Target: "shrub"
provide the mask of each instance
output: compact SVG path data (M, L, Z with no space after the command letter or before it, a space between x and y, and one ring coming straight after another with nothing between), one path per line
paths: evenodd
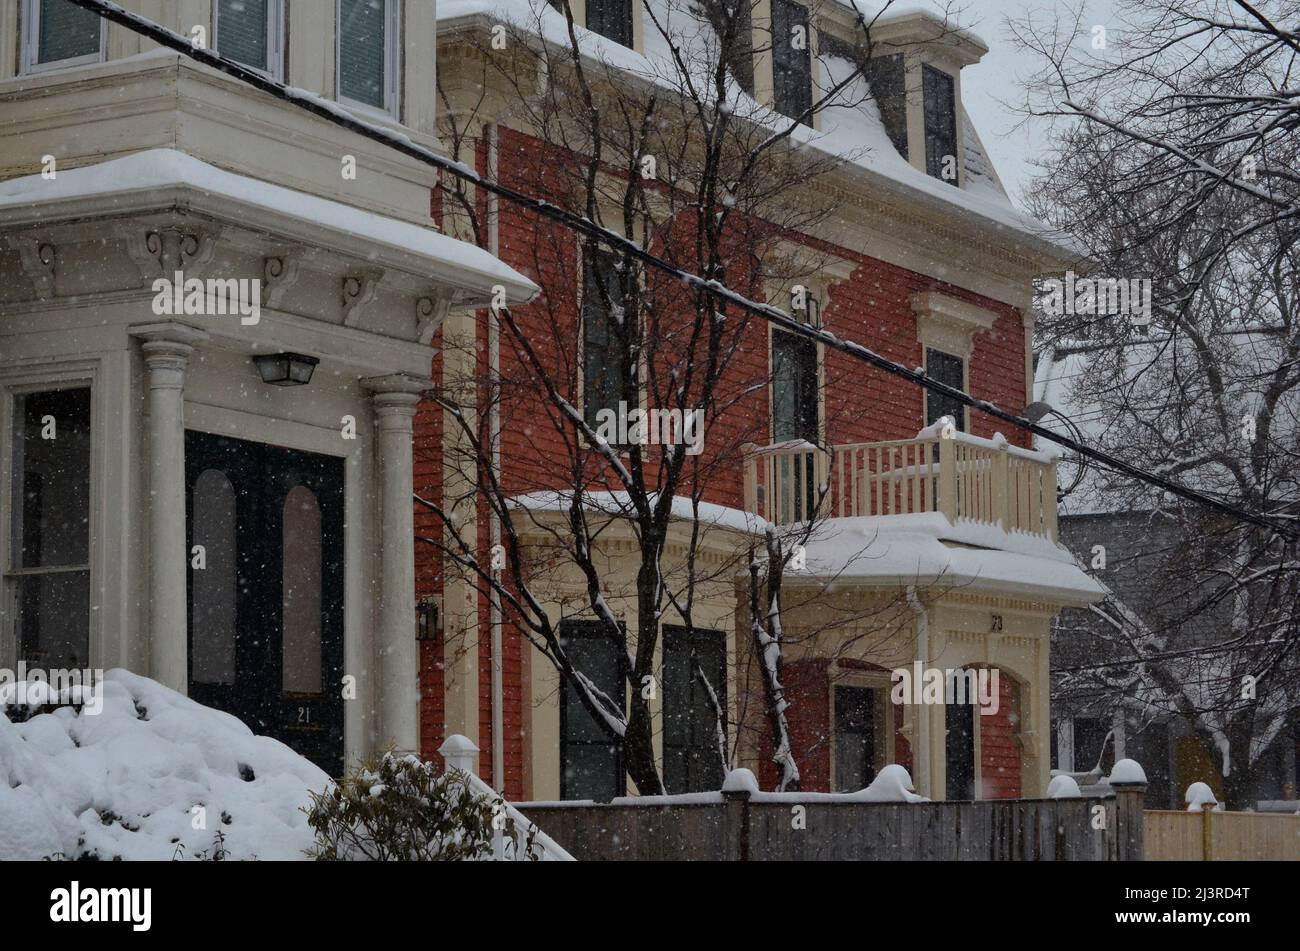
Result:
M307 855L318 860L347 860L450 861L483 859L491 856L495 823L510 840L516 839L515 822L505 813L503 801L475 791L467 776L455 769L439 774L433 764L424 762L414 755L386 752L377 760L369 760L323 793L313 793L307 820L316 837L316 845Z

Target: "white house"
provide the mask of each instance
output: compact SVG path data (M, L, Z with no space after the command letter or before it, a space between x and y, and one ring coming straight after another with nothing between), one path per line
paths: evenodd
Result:
M500 288L512 302L532 298L536 286L488 253L439 233L430 215L433 171L155 45L62 0L0 0L0 667L129 668L240 716L257 731L280 737L330 770L387 743L414 750L419 745L413 565L411 431L419 394L430 385L433 330L449 311L483 306ZM122 5L265 72L435 147L435 4L374 0L129 0Z

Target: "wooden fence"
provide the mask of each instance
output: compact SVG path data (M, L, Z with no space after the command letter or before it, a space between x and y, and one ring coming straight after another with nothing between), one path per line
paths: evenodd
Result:
M903 860L1118 861L1142 858L1142 787L1123 787L1112 799L998 800L968 802L868 803L831 796L725 793L713 801L624 801L611 804L519 804L522 812L579 860L756 860Z
M1145 858L1149 860L1211 861L1260 860L1300 860L1300 816L1252 812L1216 812L1211 808L1199 813L1176 811L1147 811L1144 815Z

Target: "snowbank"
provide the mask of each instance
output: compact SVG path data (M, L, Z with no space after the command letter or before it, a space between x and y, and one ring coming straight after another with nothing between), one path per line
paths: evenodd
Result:
M227 858L235 859L300 859L315 840L301 808L309 804L309 792L324 790L332 780L321 770L274 739L256 736L234 716L203 706L155 682L119 669L105 674L102 712L92 716L67 707L14 724L0 711L0 858L37 860L50 856L137 860L212 857L219 832Z

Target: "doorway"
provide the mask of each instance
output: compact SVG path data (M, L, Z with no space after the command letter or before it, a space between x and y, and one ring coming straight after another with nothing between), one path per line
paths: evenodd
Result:
M256 733L279 739L335 777L343 770L343 589L344 585L343 468L342 459L187 430L186 454L189 650L189 695L196 701L236 715Z

